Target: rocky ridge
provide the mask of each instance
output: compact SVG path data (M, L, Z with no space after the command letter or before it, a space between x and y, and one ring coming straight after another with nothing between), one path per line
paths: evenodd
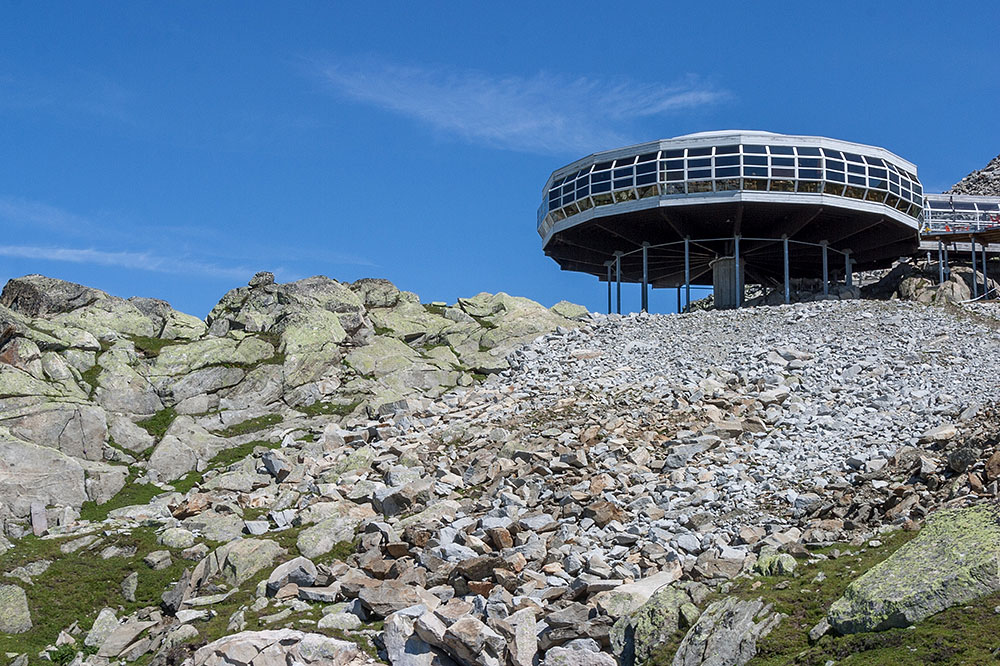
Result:
M136 333L108 329L98 340L95 394L79 399L146 444L138 451L107 440L100 462L131 482L104 508L12 502L4 528L14 540L33 529L39 554L7 560L8 587L0 588L0 631L27 637L41 617L39 581L75 558L104 562L115 587L104 603L49 631L44 653L85 663L283 663L496 664L633 664L659 658L657 648L682 635L673 664L746 663L783 618L767 602L724 597L729 585L750 575L785 576L824 556L815 549L837 543L863 544L900 528L914 529L939 506L961 509L997 497L1000 474L996 416L989 398L997 393L1000 309L990 303L938 308L907 302L836 301L676 316L600 316L563 304L552 310L500 294L424 308L382 280L343 285L323 278L276 286L265 276L225 297L202 327L158 305L159 330L136 316L126 330L189 332L160 346ZM8 288L12 332L0 354L45 386L56 381L43 369L34 377L26 344L66 313L19 284ZM137 305L58 285L78 322ZM134 397L154 395L163 407L138 413L111 412L100 398L125 385L134 398L118 403L153 408ZM850 625L841 604L833 621L842 628ZM128 502L137 488L148 489L142 502ZM66 347L38 352L73 357Z
M946 193L951 194L994 196L1000 195L1000 156L996 156L984 167L969 174L949 189Z

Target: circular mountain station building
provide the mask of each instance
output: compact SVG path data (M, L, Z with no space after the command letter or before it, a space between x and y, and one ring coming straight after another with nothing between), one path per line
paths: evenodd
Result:
M852 271L890 266L896 258L914 253L919 247L919 219L923 206L923 191L913 164L882 148L822 137L781 135L767 132L734 130L692 134L594 154L555 171L546 182L537 223L544 249L563 269L590 273L609 282L609 307L612 282L642 283L642 310L647 309L647 287L714 286L716 307L740 306L745 282L789 292L789 278L822 278L825 290L833 279L851 285Z

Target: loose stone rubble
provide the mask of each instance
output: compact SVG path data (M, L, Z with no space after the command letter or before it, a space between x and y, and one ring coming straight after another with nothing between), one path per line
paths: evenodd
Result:
M280 286L265 274L226 296L202 327L167 308L66 288L46 300L22 284L0 300L52 319L0 309L10 323L0 358L0 379L34 392L20 401L30 415L48 403L40 391L55 384L57 357L67 368L59 404L95 408L104 426L69 454L41 428L0 437L14 448L9 462L37 449L55 456L33 469L39 485L27 506L0 465L5 534L16 541L35 527L64 552L96 558L135 558L139 565L121 584L123 595L155 571L180 571L156 605L126 612L101 607L64 630L63 646L81 643L78 665L151 658L154 664L370 663L476 666L640 663L677 630L688 631L674 663L705 664L709 653L732 655L719 663L743 663L781 618L762 603L706 600L734 578L754 571L787 576L818 545L871 539L884 530L914 526L939 506L966 506L997 495L1000 470L994 397L1000 382L1000 307L989 303L947 308L900 301L834 301L675 316L592 316L564 304L550 310L500 294L427 307L383 280L345 285L321 278ZM116 507L99 521L79 519L83 500L112 495L128 476L161 492L142 504ZM121 313L134 335L52 323L65 314L90 326L100 312ZM115 411L99 402L104 386L127 387L141 413ZM45 493L46 466L59 464L75 495ZM116 542L117 537L155 528L155 547L140 553ZM152 354L149 339L165 331L181 333ZM84 393L82 374L98 367L93 396ZM120 353L124 365L103 366L107 355ZM324 632L352 641L325 644ZM227 636L208 633L221 623Z

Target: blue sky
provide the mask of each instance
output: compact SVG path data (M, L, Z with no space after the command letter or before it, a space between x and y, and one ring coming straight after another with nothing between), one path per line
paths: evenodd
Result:
M926 191L940 191L1000 153L1000 59L996 58L1000 5L988 2L690 3L519 3L5 2L0 13L0 279L37 272L98 287L118 295L160 296L182 310L203 316L228 288L243 285L256 270L273 270L282 282L320 273L342 280L384 276L428 301L502 290L550 304L565 298L600 310L606 294L595 278L562 271L542 253L534 222L542 186L552 170L598 149L703 130L737 128L824 135L883 146L916 163ZM653 292L652 310L671 311L673 292ZM637 308L637 287L627 286L625 307Z

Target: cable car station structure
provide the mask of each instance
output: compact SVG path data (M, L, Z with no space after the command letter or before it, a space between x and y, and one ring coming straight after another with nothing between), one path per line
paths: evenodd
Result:
M641 309L648 310L648 286L685 288L690 303L690 285L713 286L717 308L739 307L747 281L783 291L786 303L790 300L790 278L821 278L825 294L833 280L851 286L853 271L887 267L900 257L938 248L944 266L946 250L985 255L1000 226L1000 198L924 195L915 165L882 148L827 138L735 130L692 134L589 155L554 172L546 182L537 222L545 253L566 270L586 272L608 281L610 313L612 283L618 284L617 311L621 311L621 282L642 284Z

